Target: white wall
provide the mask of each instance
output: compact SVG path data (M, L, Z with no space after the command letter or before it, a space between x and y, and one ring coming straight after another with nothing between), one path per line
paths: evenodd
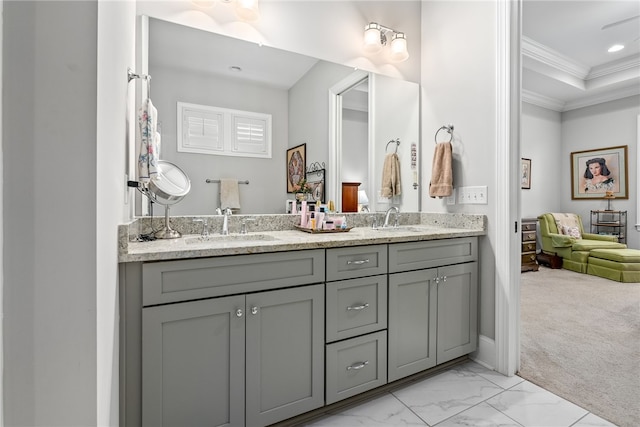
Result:
M341 182L360 182L362 188L367 188L368 184L368 113L361 111L343 109L343 119L342 128L343 134L342 171Z
M561 155L565 166L563 170L564 174L559 188L562 195L561 207L563 211L578 213L582 216L585 228L589 227L590 210L603 209L607 206L605 200L571 200L570 156L571 152L589 150L624 145L628 145L628 156L627 163L629 174L628 178L629 200L617 199L612 202L612 206L618 210L627 210L628 220L627 232L628 236L627 245L632 248L640 249L640 233L633 228L638 215L637 206L638 190L637 186L638 166L637 162L638 154L637 117L640 113L640 95L622 99L566 112L562 116L562 151Z
M97 237L96 189L97 67L96 55L98 2L6 2L4 8L4 64L3 75L4 223L4 263L4 404L6 425L81 425L96 425L96 280L97 268L96 251Z
M496 138L496 25L497 15L495 3L487 1L470 1L440 2L423 2L422 107L422 210L429 212L458 212L484 214L488 217L488 236L480 239L479 255L480 301L480 334L491 339L495 336L494 246L496 228L505 225L495 224L496 212L495 178ZM434 134L441 125L454 124L454 187L476 185L486 185L488 189L488 205L446 205L445 199L431 199L428 194L432 159L435 145Z
M565 177L565 171L569 164L568 159L562 156L562 132L561 113L526 103L522 104L522 122L521 157L531 159L531 189L521 189L521 217L526 218L535 218L539 215L546 212L558 212L565 195L559 190L560 184Z

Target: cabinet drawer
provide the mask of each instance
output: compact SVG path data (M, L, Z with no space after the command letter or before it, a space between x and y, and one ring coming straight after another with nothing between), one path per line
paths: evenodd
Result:
M383 274L387 273L387 245L373 245L371 246L366 246L339 248L334 248L326 250L326 263L327 267L326 280L331 281L348 279Z
M332 344L326 345L326 404L330 404L380 386L386 384L387 380L387 337L386 330L371 334Z
M330 342L378 331L387 327L387 275L368 277L327 283L326 288L326 341Z
M534 242L523 242L522 245L522 252L535 252L536 250L536 243Z
M462 238L448 239L421 242L401 243L389 245L389 272L392 273L437 267L439 266L473 261L477 260L477 237Z
M537 257L535 252L531 253L523 254L521 256L521 262L522 264L535 263Z
M314 283L324 282L325 259L323 250L303 251L259 254L147 263L142 266L142 280L143 306L226 295L244 293Z
M523 223L521 225L523 233L525 231L535 231L536 229L536 225L538 225L534 222L521 222Z
M522 240L523 242L534 241L535 243L536 239L536 231L532 231L524 232L523 230L522 236Z

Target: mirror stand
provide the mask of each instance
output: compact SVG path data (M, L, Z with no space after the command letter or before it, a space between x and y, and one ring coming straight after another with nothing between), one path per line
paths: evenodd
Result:
M172 239L181 237L181 233L175 230L171 229L169 221L169 217L170 207L169 205L165 205L165 224L164 228L156 232L154 235L157 239Z

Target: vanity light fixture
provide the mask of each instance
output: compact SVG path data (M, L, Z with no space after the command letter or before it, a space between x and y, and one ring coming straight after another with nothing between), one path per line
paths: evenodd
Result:
M373 54L379 53L387 43L387 37L386 33L391 32L390 53L390 59L394 62L401 62L406 60L409 56L407 48L407 42L405 33L394 30L388 27L383 26L374 22L371 22L365 26L364 39L364 49L366 53Z
M220 0L224 3L230 4L231 3L235 3L235 13L241 20L249 22L256 22L259 18L259 0ZM191 0L192 3L198 7L204 9L212 8L215 4L215 0Z

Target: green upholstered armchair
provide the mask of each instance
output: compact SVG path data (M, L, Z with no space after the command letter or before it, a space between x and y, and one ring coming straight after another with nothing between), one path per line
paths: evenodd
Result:
M593 249L605 249L626 248L626 245L618 242L616 237L589 233L585 233L582 223L582 218L576 214L581 238L578 238L563 234L559 231L554 217L552 213L546 213L538 216L542 251L548 254L556 254L563 258L563 268L582 273L587 273L587 262L589 255L589 251Z

